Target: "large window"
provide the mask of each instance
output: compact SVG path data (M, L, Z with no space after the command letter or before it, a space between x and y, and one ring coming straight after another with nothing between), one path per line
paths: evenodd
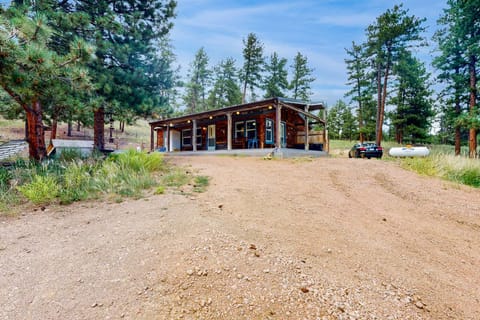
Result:
M274 129L274 121L270 119L266 119L265 138L265 143L268 144L273 144L274 142L274 133L273 135Z
M247 121L246 122L246 135L247 139L254 139L257 137L256 126L256 121L254 120L249 120Z
M235 122L235 132L234 139L241 138L245 137L245 124L242 120L241 122Z
M182 130L182 145L185 146L191 146L192 144L192 130L190 129L186 129ZM202 130L201 128L197 128L196 133L196 143L197 145L201 145L202 143Z

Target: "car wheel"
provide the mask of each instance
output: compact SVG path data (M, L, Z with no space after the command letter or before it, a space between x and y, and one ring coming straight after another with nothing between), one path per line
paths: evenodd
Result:
M365 158L365 154L360 154L360 158Z
M367 157L367 159L371 159L371 157Z

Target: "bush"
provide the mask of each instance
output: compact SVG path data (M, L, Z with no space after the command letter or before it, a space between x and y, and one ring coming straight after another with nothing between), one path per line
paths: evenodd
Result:
M39 175L34 177L33 181L24 185L16 187L28 200L29 200L36 204L47 204L53 201L57 196L59 192L59 187L56 179L50 176L41 176Z
M77 201L88 199L91 195L90 196L91 186L91 177L89 173L89 166L81 162L72 162L66 169L63 176L62 190L60 192L60 202L63 204L68 204Z

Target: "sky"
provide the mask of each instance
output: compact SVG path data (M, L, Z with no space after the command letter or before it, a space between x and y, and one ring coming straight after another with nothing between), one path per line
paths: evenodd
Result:
M288 67L292 64L294 56L299 52L308 58L309 66L314 69L315 81L312 86L313 92L312 101L324 101L328 106L332 106L340 99L349 102L343 95L348 91L346 66L344 61L347 56L344 48L350 48L353 41L360 44L366 40L365 31L366 27L374 22L377 17L395 5L403 2L405 8L409 10L409 15L427 19L424 26L428 29L425 34L432 46L428 48L423 48L416 52L418 58L426 63L430 71L434 72L429 66L433 52L434 45L431 41L431 37L437 28L436 23L446 5L446 0L406 0L402 1L368 0L349 1L343 0L242 0L178 0L177 13L171 33L172 44L183 76L187 73L189 65L193 60L196 53L202 46L208 54L210 68L225 58L231 57L235 59L239 68L243 65L243 41L249 33L255 33L264 45L264 53L268 58L274 51L280 56L288 59Z

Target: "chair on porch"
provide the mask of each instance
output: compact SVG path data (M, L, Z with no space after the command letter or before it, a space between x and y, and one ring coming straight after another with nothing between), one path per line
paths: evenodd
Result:
M248 149L254 148L258 148L258 139L256 138L251 138L253 139L248 139Z

